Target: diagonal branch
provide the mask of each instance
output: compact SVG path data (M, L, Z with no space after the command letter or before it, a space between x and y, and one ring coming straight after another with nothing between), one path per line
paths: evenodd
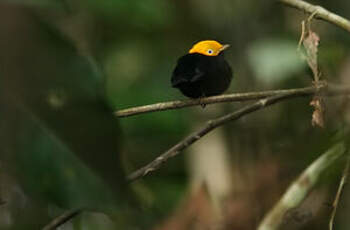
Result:
M273 208L264 218L257 229L260 230L277 230L282 225L283 221L287 214L295 208L299 206L317 182L324 171L346 153L346 146L344 142L340 141L332 146L328 151L324 153L309 166L305 170L289 187L282 197L278 202Z
M345 30L349 32L350 32L350 21L338 15L333 13L322 7L317 5L313 5L304 1L300 0L277 0L280 2L284 4L298 9L308 13L310 14L314 14L314 17L317 18L322 19L340 27Z
M286 93L265 98L258 101L252 104L246 106L236 111L212 120L208 122L205 126L200 129L192 134L188 136L151 162L145 166L139 169L132 173L127 177L128 181L133 181L147 175L151 172L156 170L164 163L171 158L177 156L179 153L190 145L197 141L211 131L220 126L228 122L236 120L246 115L274 104L281 101L292 98L305 96L310 95L325 93L329 95L335 95L341 93L350 94L349 88L345 88L346 90L344 92L344 88L332 87L323 85L316 88L316 87L305 88L305 91L293 91Z
M281 95L286 93L297 94L301 96L313 95L317 91L317 87L307 87L303 88L264 91L256 92L238 93L222 95L203 98L200 100L193 99L180 101L180 100L176 101L164 102L153 104L135 107L127 109L116 111L115 114L118 117L126 117L146 113L168 110L176 109L193 106L205 104L210 104L227 102L242 101L247 101L261 99L273 96ZM328 87L330 93L333 91L346 91L350 92L350 86L334 86ZM325 87L321 85L320 87Z
M82 210L81 209L77 209L75 210L70 210L53 219L52 221L42 228L42 230L54 230L61 226L65 223L73 218L82 212Z
M344 168L339 186L336 194L335 199L332 205L333 207L329 224L329 230L333 230L333 226L336 213L337 209L344 186L347 181L348 176L349 172L350 164L350 156L349 153L346 162L346 164Z

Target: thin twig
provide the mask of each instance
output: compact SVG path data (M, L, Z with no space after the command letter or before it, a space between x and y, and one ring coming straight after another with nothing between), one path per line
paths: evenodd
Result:
M306 91L307 92L315 90L311 87L307 87L305 88L295 89L275 90L255 92L239 93L229 94L214 96L199 99L191 99L180 101L181 100L176 101L164 102L142 106L126 109L115 112L118 117L123 117L152 112L159 111L175 109L193 106L205 104L205 105L209 104L218 103L238 101L246 101L260 99L276 95L280 95L280 94L298 91L302 92Z
M346 183L349 172L350 162L350 155L348 155L347 159L346 164L343 171L341 180L336 194L335 199L332 205L333 209L332 211L330 220L329 225L329 229L332 230L333 230L334 222L335 217L341 194L343 190L345 183Z
M120 110L115 112L116 117L126 117L146 113L168 110L176 109L193 106L205 104L221 103L226 102L243 101L247 101L261 99L273 96L281 95L287 93L297 94L301 96L313 95L317 91L317 87L305 87L305 88L286 89L280 90L275 90L255 92L240 93L228 94L216 96L201 98L201 100L191 99L189 100L164 102L153 104L135 107L127 109ZM350 86L336 86L329 88L329 92L338 91L350 91ZM324 88L324 85L319 84L322 86L318 86L318 88Z
M48 224L45 226L44 226L42 230L54 230L65 223L73 218L82 212L82 210L81 209L77 209L75 210L70 210L55 218Z
M280 2L287 5L298 9L308 13L311 14L315 14L315 18L323 19L324 20L334 24L349 32L350 32L350 21L338 15L333 13L322 7L317 5L313 5L304 1L300 0L277 0Z
M305 28L305 22L304 19L301 23L301 34L298 44L297 52L298 51L302 54L301 49L301 46L304 40L306 35ZM304 59L306 58L302 55L302 57Z
M126 178L130 181L133 181L140 178L145 176L151 172L156 170L165 162L169 159L173 157L178 155L181 151L198 140L211 131L220 126L228 122L236 120L248 114L276 103L283 100L296 97L300 97L317 93L319 93L327 88L324 84L323 86L306 88L308 90L298 91L292 91L278 95L265 98L258 101L250 105L248 105L236 111L220 117L216 119L210 121L203 127L197 131L192 134L188 136L165 152L148 164L132 173ZM332 95L335 93L340 93L339 88L335 87L329 87L328 85L327 94ZM350 93L348 87L346 93ZM338 89L335 91L333 90Z
M328 167L337 161L341 157L345 154L346 150L346 146L342 140L331 147L328 151L324 153L309 166L303 172L289 187L282 197L278 202L264 218L260 224L257 230L277 230L281 225L288 212L294 209L300 205L317 182L319 179L321 174L328 169Z

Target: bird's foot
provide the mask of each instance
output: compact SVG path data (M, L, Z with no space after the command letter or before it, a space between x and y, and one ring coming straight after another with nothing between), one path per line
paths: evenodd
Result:
M204 109L206 106L207 105L203 102L203 98L205 97L200 97L199 99L199 103L202 108Z

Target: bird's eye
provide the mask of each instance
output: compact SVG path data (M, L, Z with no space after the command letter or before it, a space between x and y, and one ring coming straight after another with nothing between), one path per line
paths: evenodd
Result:
M213 50L212 49L208 49L207 53L210 54L214 53L213 52Z

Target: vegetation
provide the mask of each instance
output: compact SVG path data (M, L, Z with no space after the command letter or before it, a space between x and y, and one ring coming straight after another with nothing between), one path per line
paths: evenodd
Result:
M346 20L350 7L347 1L306 2L298 0L258 1L200 0L178 1L151 0L137 1L113 0L109 1L89 0L7 0L0 3L0 229L103 229L149 229L162 230L185 229L260 229L348 229L350 225L348 215L350 196L349 189L345 186L349 165L348 149L350 113L348 99L350 91L349 71L350 23ZM225 58L233 69L233 78L229 90L223 95L199 99L188 99L171 86L170 79L178 58L184 55L197 41L212 39L231 46L225 52Z

